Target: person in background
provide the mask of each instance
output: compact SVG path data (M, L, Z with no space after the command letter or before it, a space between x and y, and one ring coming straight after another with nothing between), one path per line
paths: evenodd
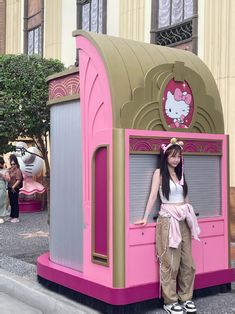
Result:
M14 154L11 154L9 158L10 162L10 166L9 172L10 180L8 184L8 194L11 208L10 217L6 218L5 221L12 221L10 222L15 223L19 222L19 205L18 201L19 197L19 190L22 186L23 177L20 168L17 158Z
M4 168L4 160L2 156L0 156L0 224L4 223L4 219L7 214L6 209L7 203L6 205L7 199L7 193L6 189L7 181L9 181L10 178L9 177L8 171Z

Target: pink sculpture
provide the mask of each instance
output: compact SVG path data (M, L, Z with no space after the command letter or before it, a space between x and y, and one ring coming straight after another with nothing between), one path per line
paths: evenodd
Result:
M21 211L37 211L41 209L41 202L35 200L35 193L39 193L41 194L45 192L45 187L40 183L34 180L34 177L38 176L42 172L43 166L43 158L39 157L40 151L35 147L28 147L26 143L22 142L18 142L17 145L16 153L24 179L23 182L23 186L20 190L21 199L24 200L20 204Z

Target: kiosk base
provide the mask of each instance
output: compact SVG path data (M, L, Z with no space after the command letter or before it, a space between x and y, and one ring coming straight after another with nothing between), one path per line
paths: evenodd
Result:
M57 286L59 291L67 288L74 293L78 292L89 297L91 297L112 305L124 305L154 299L155 305L156 307L156 299L159 298L159 283L156 282L142 285L124 288L116 288L103 286L98 283L90 281L84 278L82 273L52 262L49 258L49 253L45 253L38 258L37 270L39 281L43 283L47 282L49 287L52 285ZM215 288L215 286L222 286L222 292L227 289L229 289L229 284L233 281L235 281L235 273L234 269L226 269L218 271L202 274L197 274L195 280L195 284L194 286L195 290L206 288Z
M37 200L28 200L26 201L20 201L19 204L19 211L22 213L29 213L38 212L42 210L42 206L41 201Z

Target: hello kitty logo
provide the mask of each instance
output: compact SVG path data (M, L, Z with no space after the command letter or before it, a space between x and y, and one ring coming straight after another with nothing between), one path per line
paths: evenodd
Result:
M178 82L171 80L167 85L163 97L163 111L164 117L169 128L188 128L192 120L194 109L194 103L192 93L190 87L186 81L182 82Z

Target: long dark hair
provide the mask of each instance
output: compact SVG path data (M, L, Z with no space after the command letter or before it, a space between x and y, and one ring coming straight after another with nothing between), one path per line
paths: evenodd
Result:
M1 155L0 158L0 164L4 165L5 161L4 163L4 159Z
M9 156L10 164L12 161L16 164L17 168L20 168L20 166L17 158L16 155L12 154Z
M172 154L172 156L175 156L179 152L181 157L182 150L180 146L176 144L174 144L168 148L165 152L165 154L162 149L161 152L160 172L162 179L162 192L164 197L168 200L169 200L170 188L170 179L171 179L168 168L168 156ZM182 174L182 156L180 162L175 169L175 172L179 181L180 181ZM188 188L187 183L184 175L184 180L183 191L184 197L186 197L188 193Z

